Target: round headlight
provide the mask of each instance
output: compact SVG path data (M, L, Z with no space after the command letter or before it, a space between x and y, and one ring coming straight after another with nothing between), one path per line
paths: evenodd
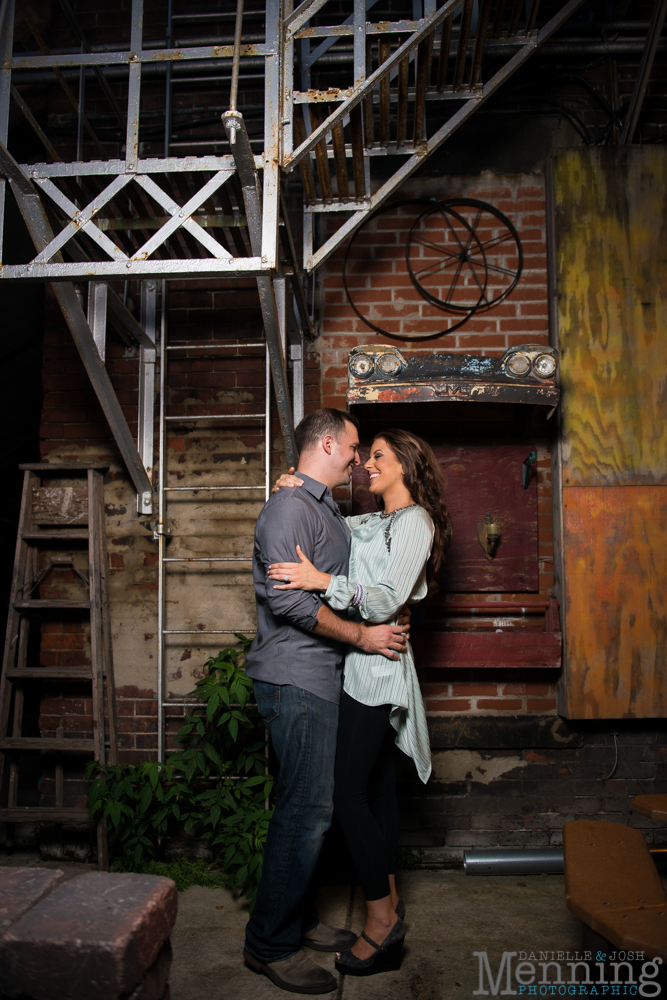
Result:
M393 354L388 353L380 356L377 362L377 367L381 373L387 376L393 376L399 373L401 366L400 360Z
M369 356L365 354L357 354L350 360L349 365L351 371L356 377L363 378L367 377L373 372L374 366L373 359Z
M511 356L507 363L507 367L512 374L516 376L521 376L525 375L529 372L531 365L529 357L523 354L516 354Z
M556 369L556 362L554 356L547 354L542 354L534 361L534 370L540 377L549 377L553 375Z

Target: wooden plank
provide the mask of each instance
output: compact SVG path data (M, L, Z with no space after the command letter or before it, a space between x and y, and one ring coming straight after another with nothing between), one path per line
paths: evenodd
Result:
M86 667L78 668L52 667L38 667L36 668L10 669L6 673L8 679L17 680L35 679L44 680L58 679L69 680L90 680L92 676L91 669Z
M8 737L0 741L0 749L49 751L47 750L86 751L90 752L94 750L94 741L90 739L66 738L62 739L29 737Z
M627 951L643 952L646 958L658 958L667 963L667 903L639 908L625 908L618 910L606 910L597 913L591 925L593 930L618 948Z
M580 820L563 824L563 837L565 868L566 902L568 909L581 920L589 925L596 914L606 908L650 906L667 903L667 897L659 875L652 860L641 832L618 823L599 822L590 820Z
M58 486L60 487L34 487L32 525L83 525L88 523L88 492L86 488Z
M88 601L73 600L39 599L41 600L34 600L18 601L14 602L14 608L18 610L35 610L39 611L50 610L71 610L76 609L89 610L90 605Z
M90 822L90 815L88 809L43 807L23 807L18 806L11 808L0 808L0 822Z
M25 463L19 465L19 469L26 471L44 471L48 472L59 471L86 471L89 469L94 469L102 471L106 471L109 467L108 463L80 463L76 462L68 463L55 463L43 462L41 463Z
M663 412L667 355L667 282L666 278L667 158L663 149L649 146L575 148L555 154L553 169L558 282L558 333L560 344L560 376L564 402L562 409L562 454L563 486L667 484L667 421L656 416Z
M663 822L667 822L667 794L655 794L653 795L639 795L634 798L631 805L632 811L657 821Z
M435 632L419 631L415 629L410 636L418 668L469 669L509 669L524 668L557 669L561 666L561 638L559 633L519 630L514 633L510 630L488 634L481 632Z
M57 542L88 541L88 530L63 529L51 531L46 530L38 531L30 531L22 533L22 538L24 541L41 543L44 542Z
M567 717L580 719L657 718L667 715L667 691L663 669L667 656L667 637L664 626L667 615L667 486L612 486L608 487L564 487L562 502L565 588L564 607L567 675L559 691L559 711Z

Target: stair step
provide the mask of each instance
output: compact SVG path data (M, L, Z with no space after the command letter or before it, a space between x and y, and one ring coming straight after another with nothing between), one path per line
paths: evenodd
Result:
M43 667L38 668L10 669L5 672L8 679L33 679L46 680L50 679L81 680L92 680L92 672L90 668Z
M0 822L90 822L90 815L88 810L79 808L35 807L10 807L0 809Z
M90 610L90 601L44 599L42 600L36 600L18 601L14 602L14 609L19 610L69 610L73 609Z
M0 741L0 750L33 750L44 751L51 750L82 751L93 752L95 748L94 740L90 739L41 738L21 737L8 737Z
M34 542L73 541L88 541L89 534L87 529L61 529L63 530L43 531L32 531L23 533L21 538L25 541Z

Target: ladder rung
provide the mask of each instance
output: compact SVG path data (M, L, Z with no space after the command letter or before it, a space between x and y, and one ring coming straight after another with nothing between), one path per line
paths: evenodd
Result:
M51 679L82 680L92 680L92 670L88 668L44 667L32 668L10 669L5 672L8 679L34 679L47 680Z
M73 609L90 610L90 602L86 601L45 599L38 600L16 601L13 606L17 610L68 610Z
M164 491L215 491L238 490L262 490L266 489L264 484L260 486L196 486L174 487L164 487Z
M180 350L191 350L222 349L253 348L266 346L266 342L259 342L255 343L225 344L211 344L207 343L191 344L185 344L167 345L167 351Z
M265 419L265 413L260 413L256 414L221 414L170 416L165 416L165 421L173 421L188 422L204 420L233 420L256 419Z
M88 541L89 535L87 529L79 530L74 529L72 530L48 531L40 531L26 532L22 534L22 539L26 541L35 542L39 542L44 541L48 542L57 541Z
M94 751L95 745L92 739L39 738L23 737L8 737L0 741L0 750L36 750L40 751L51 750L84 751Z
M236 634L239 632L251 632L256 633L257 630L253 628L238 628L240 629L229 630L231 629L223 630L162 630L163 635L173 634L196 635Z
M163 562L251 562L254 556L250 555L245 557L168 557L163 559Z
M87 809L75 808L40 807L12 807L0 809L0 822L65 822L69 821L76 822L90 822L90 814Z

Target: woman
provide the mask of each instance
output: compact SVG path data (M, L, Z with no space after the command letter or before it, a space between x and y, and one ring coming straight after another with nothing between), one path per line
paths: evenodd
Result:
M406 911L395 890L395 868L399 821L391 747L393 741L414 760L421 780L426 783L431 771L429 742L425 714L409 642L399 662L351 648L345 658L344 687L340 708L335 775L334 809L342 828L360 880L367 907L366 927L352 948L337 956L336 969L351 975L367 975L399 968L405 928L402 918ZM429 582L441 568L447 543L447 512L442 497L442 473L429 445L408 431L392 430L376 436L367 465L371 492L382 500L384 511L347 518L352 538L348 577L320 573L297 547L298 563L278 563L269 567L269 577L282 589L318 590L331 608L356 614L375 623L394 621L400 608L425 598ZM278 487L303 485L297 477L286 474L278 482Z

